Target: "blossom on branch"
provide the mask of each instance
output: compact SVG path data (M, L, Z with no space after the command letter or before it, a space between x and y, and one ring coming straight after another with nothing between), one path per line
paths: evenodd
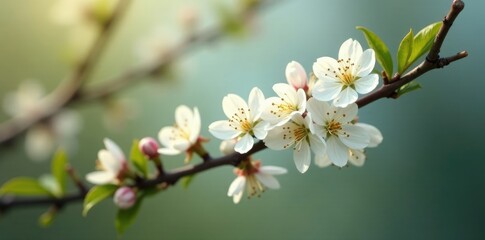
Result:
M364 128L370 136L370 140L367 147L373 148L378 146L382 141L383 137L380 131L375 127L371 125L363 123L357 123L354 125ZM364 165L366 159L365 150L363 149L352 149L348 148L348 160L352 165L360 167ZM320 155L315 157L315 164L320 167L326 167L332 165L332 163L326 154L324 155Z
M261 161L252 161L248 160L242 162L238 169L237 167L234 172L237 176L235 180L231 184L228 190L227 195L233 198L233 202L236 204L240 202L244 191L246 189L249 198L256 196L260 196L264 192L266 188L275 189L279 189L280 185L277 179L272 175L279 175L287 173L287 171L285 168L274 166L261 166Z
M338 107L345 107L350 104L355 102L358 98L358 93L365 94L375 89L378 83L378 74L371 74L374 68L375 62L375 54L373 49L362 50L360 43L356 40L348 39L340 47L338 60L328 57L320 57L313 65L313 69L314 73L319 79L316 83L312 91L312 96L321 101L329 101L333 100L333 104Z
M259 88L256 87L251 90L247 104L240 96L233 94L228 94L223 100L223 110L225 115L230 119L213 122L209 127L209 132L217 138L224 140L234 139L237 138L237 142L234 147L234 150L242 154L248 152L253 147L254 143L253 136L259 139L263 139L266 137L269 124L261 120L260 117L262 113L262 107L265 99L263 94Z
M273 89L279 97L271 97L265 100L264 109L261 118L266 121L275 126L280 126L284 124L290 120L294 115L300 115L304 113L306 109L306 95L304 90L300 89L296 90L293 86L283 83L278 83L273 86Z
M111 140L105 137L104 142L106 149L103 149L98 152L98 159L97 164L100 171L91 172L86 175L86 179L90 182L94 184L100 185L109 184L119 184L123 179L125 175L128 171L128 164L125 155L117 144Z
M366 129L361 126L353 124L352 122L355 118L357 116L358 108L356 104L351 104L344 108L339 108L324 102L319 101L312 97L308 102L308 112L311 113L313 121L316 125L315 129L317 134L325 138L327 146L327 154L331 162L337 166L342 167L346 165L348 160L349 149L363 149L369 145L370 141L370 137Z
M325 155L326 149L326 145L324 139L320 136L316 135L310 114L307 114L305 118L300 115L296 115L288 122L281 126L278 126L269 131L268 135L264 141L267 147L274 150L281 150L293 147L293 156L296 167L299 172L303 173L307 171L311 163L311 152L313 151L316 156Z
M182 105L176 108L175 115L175 125L162 128L158 135L159 140L163 147L157 150L160 154L171 155L176 155L181 153L186 152L190 154L190 148L198 142L201 126L201 121L198 109L195 106L192 111L188 106Z
M307 92L308 88L308 79L305 70L301 64L295 61L291 61L293 62L288 63L285 71L285 75L288 82L291 85L296 89L300 89L300 88Z

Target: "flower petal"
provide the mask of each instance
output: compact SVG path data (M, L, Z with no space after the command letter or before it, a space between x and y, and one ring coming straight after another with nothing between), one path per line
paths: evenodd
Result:
M115 156L110 151L103 149L98 152L98 159L102 167L105 171L113 173L115 175L117 175L122 166L122 162L115 158Z
M295 149L293 152L294 161L297 169L299 172L304 173L307 171L310 165L311 161L311 152L310 147L306 141L301 144L299 149Z
M176 155L181 153L182 152L176 149L170 148L160 148L159 150L158 148L158 153L165 155Z
M359 167L363 165L365 161L366 157L363 151L361 150L355 150L351 149L349 152L349 161L354 165Z
M263 166L259 168L259 171L266 174L274 175L278 175L285 174L287 173L287 169L281 167L275 166Z
M172 147L172 144L175 133L179 131L177 128L171 127L164 127L159 131L158 136L158 138L160 142L163 146L170 147Z
M287 134L287 131L282 128L284 128L289 127L293 125L292 123L286 123L285 125L276 127L269 131L265 139L263 139L264 142L267 147L273 150L281 150L286 149L292 145L293 144L293 140L288 137L285 137L285 134Z
M363 51L363 50L359 42L350 38L344 42L341 46L339 50L339 59L343 59L346 60L350 58L352 62L356 62L361 55Z
M317 60L313 65L313 71L315 75L316 75L318 79L329 78L335 78L335 72L339 71L339 67L340 67L339 63L335 59L328 57L322 57L317 59Z
M355 81L355 83L354 83L356 91L361 94L366 94L370 92L375 89L378 84L378 75L376 74L371 74L366 76L365 76Z
M126 160L124 154L118 145L110 139L109 138L105 138L104 141L105 146L108 151L112 153L115 158L119 161L123 161Z
M322 137L311 134L309 135L310 145L310 146L312 150L315 155L325 155L326 153L326 144Z
M284 83L278 83L273 85L273 89L277 95L281 98L285 99L285 100L293 105L297 103L297 90L294 89L291 85Z
M189 140L192 145L193 144L196 142L200 134L201 126L201 121L199 112L197 107L194 107L193 114L193 119L189 120L191 121L191 125L189 135L190 133Z
M209 132L214 136L219 139L224 140L232 139L236 137L240 134L240 131L235 130L232 126L231 128L229 121L225 120L221 120L219 121L213 122L213 123L209 125Z
M328 155L326 154L322 155L316 155L314 158L315 163L318 167L322 168L327 167L331 165L332 165L332 163L328 157Z
M236 144L234 150L242 154L247 153L252 148L254 144L254 140L252 136L249 134L245 134Z
M115 179L116 175L115 176L112 172L102 171L97 171L89 173L86 176L87 181L88 181L93 184L100 185L102 185L110 183Z
M328 157L333 164L337 166L342 167L346 165L348 160L348 153L349 149L337 138L332 136L327 139L327 153Z
M259 88L255 87L250 91L249 98L248 100L250 112L252 116L252 121L255 121L259 119L263 110L265 98L263 93Z
M339 131L339 138L342 142L344 144L348 147L352 149L362 149L368 146L370 139L369 135L365 129L361 127L353 125L343 125L341 131Z
M233 94L228 94L227 96L223 98L223 110L226 116L230 119L235 115L240 115L240 110L238 109L243 109L246 113L248 109L248 106L244 99L243 100L240 96Z
M239 176L235 179L234 179L229 188L227 194L229 196L233 196L233 195L243 191L246 183L246 178L243 176Z
M175 116L176 124L179 128L183 128L186 129L190 127L188 124L191 122L194 116L193 115L192 110L188 107L184 105L181 105L177 107L175 111Z
M244 192L242 191L239 192L234 194L233 197L233 202L236 204L238 204L240 201L242 197Z
M371 125L363 123L356 123L355 125L363 128L366 130L370 137L370 139L369 143L367 147L376 147L382 142L383 138L383 136L379 129Z
M266 137L268 133L268 129L270 125L268 122L264 122L264 121L256 124L252 129L255 136L257 138L261 140L265 138L267 138Z
M355 75L361 77L367 76L368 75L373 71L375 64L375 53L373 49L368 49L364 51L360 57L360 59L356 59L356 70Z
M307 75L302 65L295 61L291 61L293 62L288 63L286 67L285 74L286 77L289 84L290 84L295 88L304 88L307 84Z
M337 97L338 98L335 98L333 102L336 107L345 107L352 103L353 103L358 99L358 95L356 91L352 88L350 87L346 87L348 88L343 89Z
M255 177L265 186L268 188L273 189L279 189L280 187L280 185L277 179L273 176L269 174L265 174L260 172L259 173L255 173Z
M335 111L333 118L334 119L339 122L343 124L348 124L355 119L358 113L358 108L357 104L353 103L351 104L344 108L336 108Z
M335 99L339 94L342 90L343 84L339 81L331 78L325 77L324 77L317 81L312 90L312 96L318 100L323 101L329 101Z

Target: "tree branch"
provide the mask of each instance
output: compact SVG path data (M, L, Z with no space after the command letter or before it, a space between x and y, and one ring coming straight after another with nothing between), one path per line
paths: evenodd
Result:
M461 59L468 56L468 52L464 51L460 52L452 56L444 58L439 58L439 52L448 32L457 16L464 8L464 3L460 0L454 0L448 13L444 19L441 27L430 50L427 55L424 61L403 76L396 75L390 80L388 84L385 84L380 88L374 92L356 101L357 104L360 108L381 98L387 98L392 97L399 88L408 83L416 79L428 71L438 68L442 68L450 63Z
M463 51L447 58L439 58L439 51L448 31L454 20L458 15L464 6L463 2L455 0L448 14L445 18L444 23L439 32L432 47L425 60L418 66L401 77L397 76L392 79L389 84L383 86L378 90L357 101L359 109L381 98L390 97L398 88L422 75L430 70L443 67L453 62L461 59L467 56L467 52ZM183 177L200 173L217 167L226 166L237 166L242 161L251 155L267 148L261 141L254 145L252 149L246 154L242 154L236 153L218 158L213 158L209 155L205 156L204 161L194 166L187 167L162 174L153 179L142 179L133 185L133 187L144 189L156 186L163 183L170 185L174 185ZM25 199L18 199L10 197L4 197L0 199L0 213L15 207L46 205L53 205L61 207L72 202L82 201L86 194L85 190L80 192L68 195L61 198L57 198L41 197ZM143 71L139 72L135 71L130 74L141 75L148 73ZM92 96L101 96L105 94L111 94L111 91L106 93L99 93ZM85 98L86 101L98 97ZM130 82L127 79L123 81ZM160 66L164 64L162 61Z

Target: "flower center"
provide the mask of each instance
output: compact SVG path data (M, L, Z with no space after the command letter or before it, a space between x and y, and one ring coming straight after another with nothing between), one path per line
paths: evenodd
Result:
M229 126L233 128L237 131L240 131L244 133L250 132L252 129L252 122L250 122L248 118L248 114L250 113L250 109L247 109L247 113L244 108L238 108L237 110L231 117L228 121L229 121Z
M292 102L288 101L288 98L280 98L281 102L278 103L274 102L273 101L272 106L276 108L275 110L272 110L269 112L278 117L280 117L283 115L281 114L287 115L295 111L298 111L298 107L294 104Z
M250 175L246 177L247 181L247 185L248 199L249 199L252 197L256 196L260 197L261 195L265 190L264 186L257 179L254 175Z
M340 67L338 68L339 72L333 72L336 74L335 77L340 79L343 85L346 86L352 86L357 78L353 74L352 72L355 64L353 62L351 58L347 58L349 59L340 59L336 61L339 63Z
M327 135L332 135L336 136L341 129L342 131L342 128L341 123L333 119L329 122L328 122L325 128L327 132Z

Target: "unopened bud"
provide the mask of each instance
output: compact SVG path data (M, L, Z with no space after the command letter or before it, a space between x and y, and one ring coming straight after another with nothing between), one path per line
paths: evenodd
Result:
M134 190L132 188L128 187L122 187L116 190L114 197L114 202L119 208L123 209L127 209L131 207L135 204L136 200L136 194Z
M291 61L293 62L288 63L285 73L288 83L294 87L295 89L299 89L300 88L305 90L306 91L308 87L307 84L307 75L302 65L295 61Z
M144 137L139 143L139 148L141 152L151 159L153 159L159 156L158 149L159 147L155 139L154 139L150 137Z
M235 139L228 139L230 140L225 140L221 142L220 146L220 150L224 155L228 155L231 154L235 152L234 148L237 142L237 140Z

